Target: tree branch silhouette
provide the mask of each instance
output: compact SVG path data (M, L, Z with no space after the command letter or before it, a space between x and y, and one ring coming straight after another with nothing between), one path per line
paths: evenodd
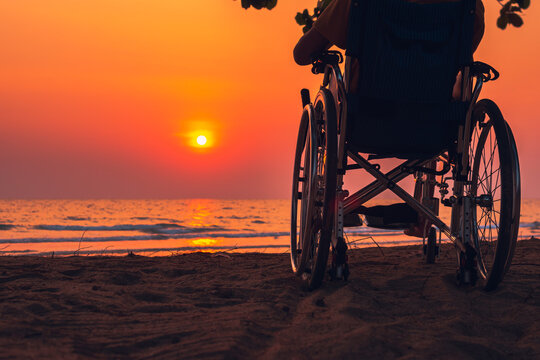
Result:
M509 24L515 27L521 27L524 23L521 15L530 5L530 0L494 0L499 3L501 7L497 21L497 26L502 30L506 29ZM332 0L318 0L317 4L312 13L307 9L297 13L295 17L297 24L301 26L304 33L308 31L319 16ZM265 8L271 10L277 5L277 0L241 0L241 6L245 9L252 7L259 9Z

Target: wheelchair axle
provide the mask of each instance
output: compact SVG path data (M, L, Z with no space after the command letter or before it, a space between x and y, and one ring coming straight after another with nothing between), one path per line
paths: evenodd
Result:
M481 207L491 209L493 205L493 197L489 194L482 194L484 195L477 196L474 200L475 203Z

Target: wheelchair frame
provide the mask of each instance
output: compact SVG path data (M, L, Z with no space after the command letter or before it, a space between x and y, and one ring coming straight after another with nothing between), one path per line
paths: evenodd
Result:
M318 96L329 97L334 101L337 123L337 158L335 198L330 214L333 218L331 242L333 253L333 262L330 273L333 278L348 278L348 269L346 252L347 248L344 239L344 217L354 212L363 204L387 189L391 191L448 237L456 247L458 258L457 280L459 284L475 284L477 277L477 254L480 246L477 234L480 228L476 226L476 206L493 206L493 197L489 199L484 195L467 194L465 190L471 186L470 174L471 170L470 157L475 155L468 152L474 126L485 119L473 119L473 113L484 82L498 78L498 73L487 64L477 63L463 68L462 101L470 102L464 123L460 124L457 141L451 157L449 149L433 157L407 160L386 173L382 172L377 164L372 164L351 144L346 141L347 115L347 97L345 85L339 64L344 60L340 52L327 52L313 63L312 73L324 73L323 81ZM422 203L422 198L414 198L397 183L413 173L419 175L430 174L445 175L424 167L432 161L443 161L448 168L452 167L453 192L449 199L445 199L442 191L440 200L444 205L452 207L452 218L450 226L441 220L438 214ZM520 193L519 164L515 144L509 127L500 114L502 121L506 124L512 161L511 165L513 181L511 186L513 195L509 246L503 259L494 260L503 263L504 271L498 270L499 274L490 279L484 264L480 264L480 274L485 280L484 289L489 290L494 289L502 279L510 264L516 240L519 223ZM301 247L314 251L305 244L314 241L310 237L312 211L308 209L300 227L300 239L296 239L297 206L294 193L298 191L298 175L293 180L293 197L291 237L291 261L296 274L303 275L311 289L318 287L323 277L319 275L306 276L306 264L298 266L295 252L301 251L292 242L302 243ZM350 196L343 188L343 178L347 170L362 168L376 179ZM308 91L304 89L301 94L305 113L313 120L316 110L310 100ZM349 157L356 164L348 165ZM307 255L303 253L301 261L305 261ZM428 229L424 229L424 238Z

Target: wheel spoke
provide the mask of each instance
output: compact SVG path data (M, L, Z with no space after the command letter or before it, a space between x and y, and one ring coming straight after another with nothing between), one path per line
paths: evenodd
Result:
M497 174L495 184L495 188L493 190L492 197L494 197L495 193L495 192L500 186L499 182L500 178L500 167L497 172Z
M483 220L484 219L487 212L488 211L486 211L482 208L480 208L482 212L482 217L481 215L480 219L476 220L479 222Z
M492 215L488 215L489 220L494 224L498 231L499 229L498 223L494 220L495 219L490 216ZM490 227L491 229L491 226Z
M497 185L491 192L493 193L491 194L495 193L496 190L500 188L501 188L501 184Z
M500 169L498 169L494 170L495 171L489 173L489 175L485 170L484 173L485 177L483 177L479 178L478 182L483 182L487 180L487 178L492 176L496 172L500 172Z

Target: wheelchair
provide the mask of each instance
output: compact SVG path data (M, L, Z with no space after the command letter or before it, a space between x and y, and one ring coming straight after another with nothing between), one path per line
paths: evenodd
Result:
M327 51L314 58L312 70L313 74L323 74L322 84L312 102L308 89L301 90L303 108L296 145L292 186L290 258L293 272L312 290L320 286L326 273L330 278L347 280L349 273L344 227L358 224L351 220L363 214L368 226L397 229L406 229L416 225L422 233L426 263L434 263L438 252L437 229L455 245L457 260L456 282L461 285L474 286L479 282L485 291L495 290L510 267L518 235L520 211L520 175L518 154L512 131L495 103L488 99L478 100L483 84L497 79L499 73L488 64L472 61L472 50L465 55L460 67L462 80L460 101L444 100L446 105L423 103L418 106L398 105L395 111L388 110L387 95L403 84L404 91L392 98L391 104L407 95L408 80L391 73L389 79L379 79L387 73L380 72L371 83L367 79L366 94L371 95L381 85L381 95L359 100L347 92L340 66L344 59L340 52ZM359 168L375 178L370 184L351 194L344 188L344 175ZM365 207L365 203L386 190L390 190L404 202L388 206ZM402 163L386 173L372 159L400 158ZM404 6L401 0L364 0L364 6L358 7L368 11L370 5ZM368 73L362 79L369 77L369 72L377 73L377 64L364 58L370 51L363 51L359 57ZM409 176L415 177L414 193L410 194L397 183ZM462 7L455 10L463 18L472 13L474 1L464 0ZM439 216L439 206L451 207L451 220L447 225ZM395 118L407 113L415 120L402 129L404 120ZM427 74L418 83L422 86L438 80ZM401 26L396 37L412 35ZM364 37L357 49L371 45ZM440 16L448 16L448 8L442 8ZM431 60L432 53L416 55ZM426 38L424 28L418 39ZM385 122L390 125L381 129L379 125ZM427 121L416 120L426 114ZM434 189L439 189L439 197L434 196ZM403 18L411 18L406 10ZM370 21L383 23L375 17ZM383 140L389 132L390 141ZM410 135L419 137L412 142ZM331 264L327 271L330 252ZM403 50L403 41L397 45ZM384 62L379 55L377 63ZM454 122L445 120L455 118Z

